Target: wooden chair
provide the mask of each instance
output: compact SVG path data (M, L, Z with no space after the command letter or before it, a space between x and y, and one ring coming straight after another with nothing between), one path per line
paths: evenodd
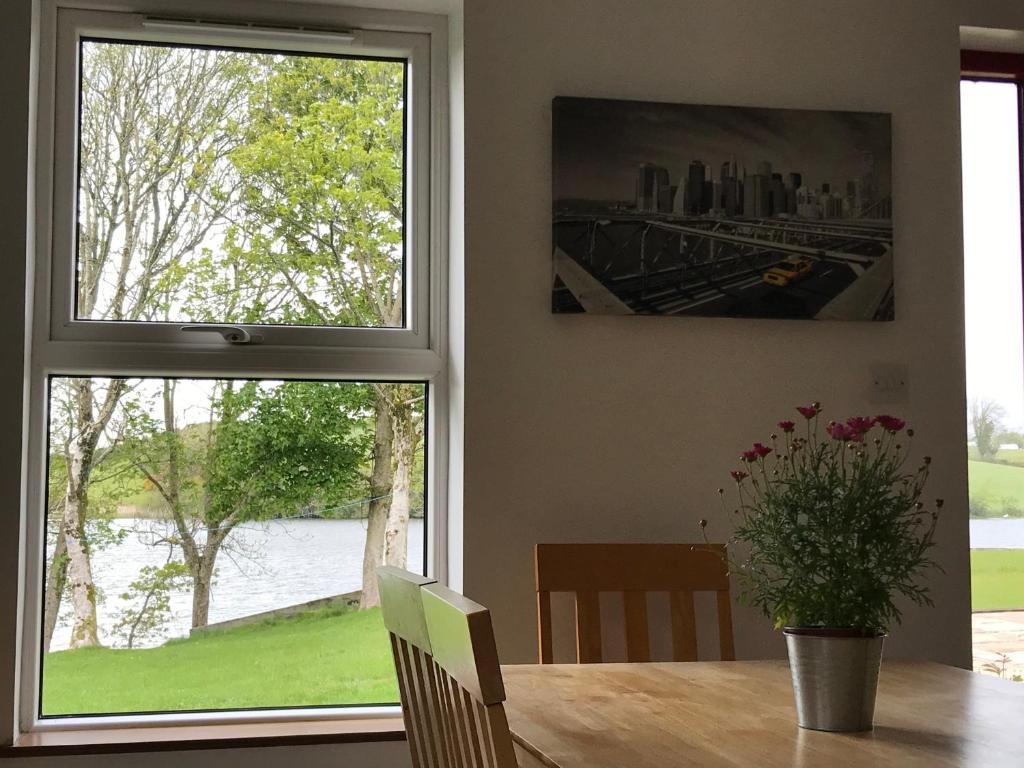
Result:
M689 544L537 544L535 552L539 650L540 664L553 663L551 604L551 592L575 592L575 606L577 659L579 663L602 662L601 619L599 596L601 592L623 592L624 598L627 661L650 662L647 592L669 592L674 661L693 661L697 660L697 638L693 596L696 591L716 592L721 660L735 660L727 561L723 545Z
M490 614L486 608L439 584L432 584L422 588L423 606L432 649L436 675L441 684L448 731L454 735L456 743L452 751L460 757L447 764L452 768L458 766L486 768L516 768L517 762L503 704L505 696Z
M434 580L390 566L384 566L377 569L378 586L384 624L389 632L407 737L411 753L413 768L446 768L447 764L439 761L437 733L440 727L440 698L436 683L432 676L433 664L430 654L430 645L420 593L423 586L433 584Z
M483 607L423 577L390 567L377 569L384 623L390 632L413 768L518 768L502 703L505 697L489 612Z

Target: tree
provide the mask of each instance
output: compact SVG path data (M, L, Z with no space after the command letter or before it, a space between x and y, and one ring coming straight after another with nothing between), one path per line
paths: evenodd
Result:
M130 606L121 610L112 630L121 636L129 649L133 648L136 642L157 635L170 615L170 592L185 587L189 578L189 570L184 564L173 559L174 547L170 546L166 563L160 566L143 566L137 579L130 583L129 589L120 596L122 600L129 602Z
M150 319L168 295L168 288L179 284L181 264L201 245L220 215L213 192L223 181L224 162L234 131L225 131L229 117L238 112L243 70L236 58L205 50L111 43L86 43L82 46L77 317L112 321ZM86 522L89 516L89 487L98 452L108 450L117 437L106 433L126 389L124 379L110 379L101 390L95 379L86 377L71 379L66 395L72 422L65 448L67 479L56 551L47 573L43 646L48 649L65 584L75 610L71 647L91 646L100 642Z
M1005 415L1005 410L999 404L989 400L973 399L971 406L971 426L980 458L985 461L991 461L998 450L998 444L995 440L995 436L1002 430L1002 420Z
M259 297L260 305L286 323L399 328L403 323L404 68L394 62L295 57L268 63L266 87L252 93L244 142L230 155L242 184L240 203L242 215L235 228L233 258L249 272L272 277L271 302ZM415 385L375 385L375 429L361 607L377 605L376 567L386 561L404 565L410 500L412 462L422 430L422 399Z
M254 382L218 382L211 389L211 421L204 441L188 446L176 421L174 381L164 380L161 393L164 415L162 431L134 449L135 463L163 497L171 515L193 585L192 627L206 626L217 557L232 530L240 523L288 515L316 502L326 507L344 497L346 487L356 480L360 464L367 449L367 439L357 427L365 415L357 406L363 395L353 389L359 385L328 382L284 382L271 385ZM188 478L202 477L201 488Z

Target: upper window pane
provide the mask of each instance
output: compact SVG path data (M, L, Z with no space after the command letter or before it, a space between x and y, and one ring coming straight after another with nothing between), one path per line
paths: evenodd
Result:
M79 320L405 328L405 213L406 61L86 39L80 47L80 105L75 318Z

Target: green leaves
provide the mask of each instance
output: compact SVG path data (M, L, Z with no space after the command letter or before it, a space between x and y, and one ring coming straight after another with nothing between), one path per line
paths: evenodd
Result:
M928 460L914 472L903 471L907 452L899 434L871 426L851 441L822 439L812 430L805 439L786 434L784 446L775 441L772 455L747 462L751 476L737 484L740 501L734 539L746 554L735 563L745 601L760 608L777 625L844 627L884 630L901 618L895 599L900 596L918 605L931 605L927 588L916 581L920 574L934 564L929 555L939 513L927 510L920 500L928 473Z
M259 519L294 513L306 505L328 506L348 496L350 486L358 481L360 465L368 451L369 435L360 427L362 403L366 396L357 384L325 382L285 382L268 385L248 381L237 389L226 389L220 402L213 445L207 460L205 485L207 498L205 513L207 524L231 518L238 520Z

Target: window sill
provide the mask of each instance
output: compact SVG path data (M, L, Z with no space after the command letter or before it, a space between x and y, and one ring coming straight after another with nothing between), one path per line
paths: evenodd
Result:
M303 721L287 722L119 728L115 729L90 729L25 733L11 746L0 746L0 758L42 756L197 750L368 742L399 741L406 738L401 718L380 718L376 719Z

